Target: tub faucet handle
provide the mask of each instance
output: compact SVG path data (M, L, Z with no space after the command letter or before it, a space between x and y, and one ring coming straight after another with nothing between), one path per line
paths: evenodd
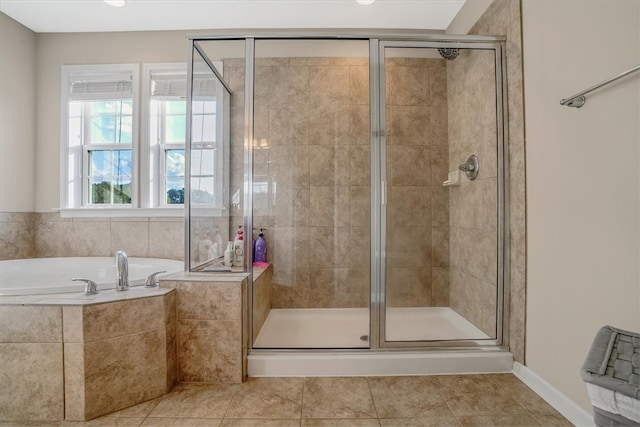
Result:
M152 288L160 286L156 277L158 275L164 273L166 273L166 270L161 271L155 272L151 274L146 278L145 285L146 288Z
M70 280L75 281L80 281L85 282L85 287L84 294L87 295L94 295L99 293L96 282L93 281L89 279L81 278L73 278Z

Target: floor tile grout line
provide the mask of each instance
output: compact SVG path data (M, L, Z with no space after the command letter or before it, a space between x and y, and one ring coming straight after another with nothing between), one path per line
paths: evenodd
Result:
M242 384L246 384L246 382L243 382L238 385L235 392L229 401L229 402L221 419L219 425L220 427L226 418L227 420L227 416L235 398L239 395ZM235 384L231 385L235 387Z
M443 395L436 381L433 380L433 377L430 377L430 381L431 381L440 397L444 402L447 407L454 418L456 422L459 426L462 426L462 422L461 422L456 414L451 407L451 406L447 400Z
M304 397L304 392L307 380L308 377L303 377L301 394L300 401L300 426L302 426L303 413Z
M372 392L370 382L370 377L366 376L368 377L365 377L371 398L375 413L376 413L376 418L378 422L379 425L381 425L380 416L376 406L375 399Z

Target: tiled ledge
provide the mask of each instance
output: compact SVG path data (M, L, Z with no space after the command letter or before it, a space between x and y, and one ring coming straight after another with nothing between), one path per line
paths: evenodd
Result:
M170 289L156 288L146 288L143 286L130 287L128 291L117 291L114 289L101 291L96 295L85 295L79 292L42 295L4 296L0 296L0 305L66 305L79 306L108 303L110 302L152 297L165 295L171 291Z

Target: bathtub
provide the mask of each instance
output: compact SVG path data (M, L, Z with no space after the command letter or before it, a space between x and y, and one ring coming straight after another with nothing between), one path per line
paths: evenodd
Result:
M84 282L73 282L71 278L86 278L96 282L99 290L115 289L116 269L114 257L65 257L63 258L42 258L11 260L0 261L0 296L33 295L82 292L85 286ZM136 286L143 285L147 276L155 272L166 270L168 274L183 271L184 262L174 260L150 258L137 258L133 257L128 259L129 286Z

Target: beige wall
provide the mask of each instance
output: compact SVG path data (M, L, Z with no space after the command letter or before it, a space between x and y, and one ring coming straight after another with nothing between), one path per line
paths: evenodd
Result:
M589 412L590 404L579 370L597 329L606 324L636 331L640 330L639 220L640 216L640 179L638 169L640 138L640 77L638 73L590 95L585 106L579 110L558 105L560 100L640 63L640 1L594 1L548 2L523 0L524 63L526 107L528 225L527 366Z
M35 182L35 146L36 130L34 125L36 109L36 36L33 32L0 12L0 212L32 212L34 208Z

